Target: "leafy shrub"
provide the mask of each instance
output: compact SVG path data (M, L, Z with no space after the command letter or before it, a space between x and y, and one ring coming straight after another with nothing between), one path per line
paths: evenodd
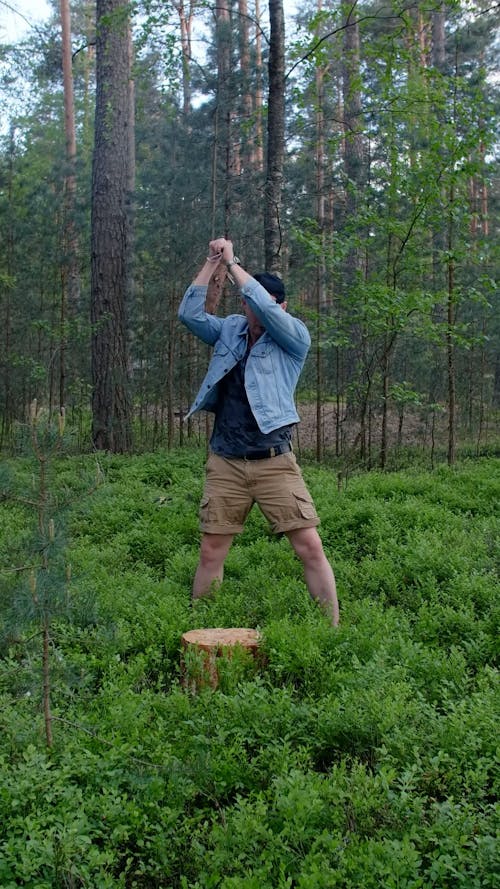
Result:
M498 461L482 460L432 472L375 473L352 478L340 493L330 470L313 466L303 468L322 518L320 533L336 571L341 603L341 626L334 631L307 593L300 566L285 538L273 538L257 509L228 555L224 584L214 597L190 605L190 587L198 556L198 509L204 454L188 450L135 457L102 457L103 483L90 499L77 496L68 512L71 620L55 620L52 629L54 747L48 752L43 744L39 650L30 641L36 628L27 620L0 658L0 884L8 889L89 886L152 889L423 889L495 889L497 882L497 731L499 703L496 664L498 629ZM183 687L180 662L182 632L197 626L255 626L263 635L259 661L237 656L222 663L220 687L191 694ZM5 501L0 504L1 599L7 607L19 594L20 575L31 545L24 505ZM82 492L82 458L62 459L53 484L62 496ZM27 463L20 459L10 468L27 482Z

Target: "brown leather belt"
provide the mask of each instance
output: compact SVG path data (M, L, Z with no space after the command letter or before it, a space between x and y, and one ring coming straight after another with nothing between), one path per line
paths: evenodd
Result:
M269 458L283 454L292 451L292 444L286 441L285 443L266 449L253 450L248 452L244 455L243 459L248 460L257 460Z

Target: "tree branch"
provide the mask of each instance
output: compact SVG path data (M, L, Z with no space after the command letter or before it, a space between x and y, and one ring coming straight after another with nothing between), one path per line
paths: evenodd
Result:
M316 41L308 52L294 63L285 76L286 80L297 67L313 55L322 43L351 26L357 25L365 21L373 19L387 21L401 18L402 15L412 9L416 8L418 4L414 2L404 7L396 14L383 15L379 14L362 16L354 21L351 17L357 4L358 0L355 0L347 15L345 22L331 31L324 35Z
M72 54L72 60L73 62L75 58L78 53L92 46L96 46L96 41L95 39L87 42L78 47Z

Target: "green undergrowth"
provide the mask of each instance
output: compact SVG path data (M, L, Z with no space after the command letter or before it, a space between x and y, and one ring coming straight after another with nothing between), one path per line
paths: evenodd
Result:
M57 459L50 481L54 500L64 505L54 518L56 529L64 522L64 556L69 565L65 603L51 616L52 748L47 750L43 733L41 651L38 627L30 610L24 569L38 558L35 518L27 496L5 498L0 505L2 659L0 663L0 886L5 887L135 887L189 889L492 889L498 885L498 597L500 461L491 459L463 462L457 468L358 475L339 491L335 473L310 464L303 469L322 519L320 533L337 575L342 625L334 631L306 592L301 569L285 538L275 538L256 508L228 556L224 584L214 598L190 605L190 587L197 560L199 537L197 510L203 482L203 453L188 450L133 457L100 457L99 486L89 492L86 477L93 474L95 457ZM221 663L219 689L186 690L181 675L181 635L190 628L243 625L260 629L263 641L257 661L240 655ZM11 490L29 488L31 463L22 459L10 462Z

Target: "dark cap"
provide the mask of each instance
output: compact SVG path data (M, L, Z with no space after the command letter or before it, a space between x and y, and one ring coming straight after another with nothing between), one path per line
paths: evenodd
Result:
M261 272L263 273L258 273L253 276L267 291L271 295L275 297L277 303L283 303L285 300L285 290L283 282L278 276L268 272Z

